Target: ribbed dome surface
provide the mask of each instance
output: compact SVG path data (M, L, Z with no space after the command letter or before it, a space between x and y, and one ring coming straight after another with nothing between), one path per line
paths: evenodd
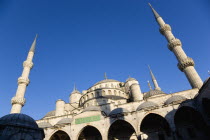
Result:
M165 105L168 105L174 103L179 103L187 99L187 98L184 97L180 95L176 95L171 97L165 101Z
M62 119L55 124L58 125L62 125L69 124L73 122L73 119L71 118L64 118Z
M138 106L137 111L144 110L145 109L154 108L158 106L157 104L149 101L145 102Z
M100 81L95 84L94 85L94 86L102 83L115 82L119 82L119 81L111 79L107 79Z
M17 126L31 128L37 129L38 127L38 126L34 119L27 115L18 113L16 113L12 114L6 115L0 118L0 125L8 125Z
M44 117L48 117L55 116L55 110L53 111L51 111L47 113Z
M113 110L112 110L109 115L109 116L112 115L120 114L127 113L131 112L124 108L117 108Z
M49 123L47 122L40 122L42 123L38 123L38 127L41 128L49 128L53 126Z
M167 94L160 90L150 90L150 91L144 94L144 98L148 98L152 96L163 94Z

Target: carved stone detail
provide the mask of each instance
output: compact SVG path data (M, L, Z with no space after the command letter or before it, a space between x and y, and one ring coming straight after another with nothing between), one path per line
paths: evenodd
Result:
M29 61L24 61L23 66L24 67L29 67L31 69L33 67L33 63Z
M189 66L194 66L194 62L192 58L188 57L187 58L178 63L178 65L177 65L179 69L183 72L184 69Z
M163 36L166 31L171 31L171 29L170 25L166 24L163 25L165 26L160 27L160 32Z
M168 48L171 52L173 49L174 48L177 46L182 46L182 44L180 40L178 39L175 39L171 40L168 44Z
M18 84L24 84L28 85L30 81L29 80L28 78L26 79L22 77L19 77L18 80Z
M11 103L12 105L15 104L19 104L23 106L24 106L25 102L26 102L25 98L12 97L14 98L11 99Z

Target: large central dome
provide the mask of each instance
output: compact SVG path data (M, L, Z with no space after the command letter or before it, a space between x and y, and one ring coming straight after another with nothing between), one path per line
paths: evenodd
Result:
M93 85L95 86L99 84L111 82L121 82L113 79L106 79L101 81L100 81Z

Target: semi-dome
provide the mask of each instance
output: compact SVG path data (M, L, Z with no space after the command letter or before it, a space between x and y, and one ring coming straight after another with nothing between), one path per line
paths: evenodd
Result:
M0 125L7 126L5 125L16 126L25 127L27 128L38 129L38 126L34 119L27 115L18 113L13 113L15 114L9 114L4 116L0 118Z
M173 104L174 103L179 103L187 99L187 98L184 97L180 95L176 95L171 97L165 101L165 105Z
M99 84L111 82L119 82L119 81L112 79L107 79L100 81L95 84L94 85L94 86Z
M113 110L109 113L109 116L120 114L128 113L131 112L124 108L117 108Z
M48 117L55 116L55 110L49 112L43 117Z
M163 92L164 91L158 90L154 89L156 90L151 90L148 92L144 94L144 98L148 98L152 96L164 94L167 94Z
M38 127L41 128L49 128L53 126L49 123L47 122L40 122L39 124L38 122Z
M152 109L158 107L158 105L157 104L153 102L152 102L149 101L145 102L138 106L137 111L148 109Z
M101 111L101 108L97 106L88 106L90 107L86 107L82 112L96 111Z

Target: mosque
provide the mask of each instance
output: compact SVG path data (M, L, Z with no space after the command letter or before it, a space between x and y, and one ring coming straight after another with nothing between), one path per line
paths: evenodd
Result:
M154 74L149 66L149 69L154 89L148 84L151 90L142 94L139 82L134 78L129 77L126 81L122 82L117 80L109 79L105 76L105 79L96 83L88 89L81 92L75 87L69 98L69 104L60 99L58 99L55 106L55 110L49 112L41 119L35 122L39 125L35 130L44 129L44 140L210 140L210 80L208 79L203 83L194 66L194 62L192 58L188 57L182 48L182 42L173 35L170 25L165 23L163 19L154 9L150 4L150 6L155 18L160 28L160 33L165 37L168 42L168 48L176 57L178 61L177 67L184 73L192 88L169 94L162 91ZM28 77L33 64L32 62L34 55L36 43L36 37L26 59L26 60L23 64L23 72L20 78L18 78L18 87L15 98L14 96L11 101L12 105L11 114L17 114L21 112L21 108L24 106L25 102L24 94L29 81ZM2 126L2 117L0 120L0 127ZM26 140L35 140L35 138L29 138ZM0 137L3 134L0 128Z

